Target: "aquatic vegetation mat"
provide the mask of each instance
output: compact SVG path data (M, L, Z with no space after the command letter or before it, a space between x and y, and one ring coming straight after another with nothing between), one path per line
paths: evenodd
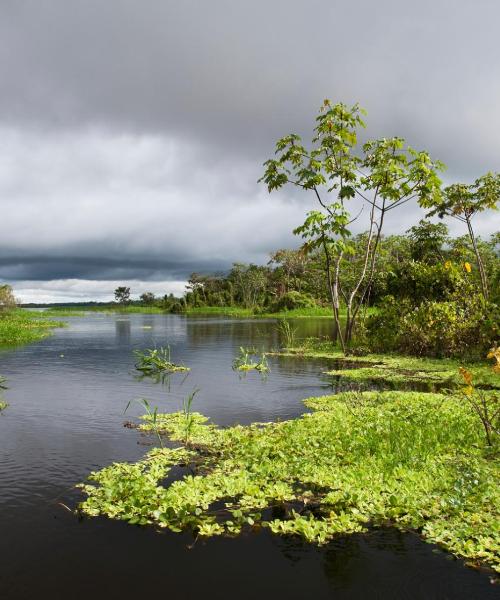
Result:
M175 372L183 372L191 370L184 365L176 364L171 361L171 355L170 346L165 348L164 347L149 349L142 351L137 350L133 352L137 358L136 369L147 375L156 375L159 373L166 372L170 373Z
M264 373L270 371L265 353L260 353L260 359L255 358L259 355L258 350L240 347L238 356L233 361L233 370L244 371L248 371L255 370Z
M28 311L21 309L16 309L0 315L0 346L14 346L37 341L42 339L51 334L51 329L65 326L65 323L45 317L42 312Z
M291 421L219 429L199 413L190 413L190 436L186 438L186 413L156 414L154 424L148 414L140 426L145 431L159 431L173 442L182 441L181 447L153 449L138 463L116 463L91 474L87 483L79 485L87 497L80 505L81 513L92 516L103 515L141 525L151 525L176 531L190 528L199 536L236 535L246 528L266 527L277 534L298 535L313 543L324 544L338 534L366 531L369 527L389 525L419 532L422 537L475 564L487 563L500 572L500 501L498 448L486 446L480 423L463 399L443 394L389 391L348 393L309 399L304 402L313 412ZM170 483L168 476L174 466L188 467L192 473Z

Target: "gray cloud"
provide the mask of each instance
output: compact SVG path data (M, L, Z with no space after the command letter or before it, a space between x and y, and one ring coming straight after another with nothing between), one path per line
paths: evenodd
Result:
M451 0L411 2L382 0L351 3L327 0L182 1L84 0L5 0L0 7L0 198L3 216L0 243L0 277L14 281L32 280L181 280L192 270L223 269L233 260L264 261L269 250L297 242L290 233L312 202L290 190L270 197L256 182L263 162L271 153L276 138L292 130L309 137L317 107L325 96L348 102L358 101L368 109L368 136L402 135L415 147L423 147L448 164L447 180L468 180L488 170L500 170L500 129L497 25L500 20L500 6L496 0L458 3ZM393 215L387 231L404 231L418 215L417 207ZM479 229L485 234L498 228L498 218L479 221Z

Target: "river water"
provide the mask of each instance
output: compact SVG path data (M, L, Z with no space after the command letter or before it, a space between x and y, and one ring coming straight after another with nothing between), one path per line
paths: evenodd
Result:
M8 378L9 388L4 396L10 406L0 417L0 599L169 597L178 600L199 598L348 599L466 599L499 598L499 588L490 584L487 574L472 570L410 534L387 530L340 538L320 549L293 538L282 538L266 532L249 533L233 539L212 539L193 543L192 535L161 532L100 518L79 520L63 506L74 508L82 498L73 487L91 472L114 461L136 460L148 450L137 431L123 428L124 421L145 412L134 402L124 416L127 402L146 397L162 411L176 411L193 388L200 388L192 407L220 425L294 418L304 412L303 398L332 392L332 384L320 373L331 365L328 361L270 357L270 374L265 378L254 372L242 377L230 368L240 346L253 346L259 350L278 347L273 321L188 317L173 315L94 315L67 318L69 326L43 341L14 350L0 351L0 373ZM191 367L189 374L176 373L164 384L135 377L133 350L170 344L173 362L182 362ZM327 335L331 322L325 319L297 321L298 336Z

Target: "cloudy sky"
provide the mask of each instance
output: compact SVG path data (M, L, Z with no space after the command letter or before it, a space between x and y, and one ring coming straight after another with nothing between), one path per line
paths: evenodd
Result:
M290 233L312 204L312 198L286 190L270 195L257 180L277 138L292 131L309 137L317 110L324 97L349 103L359 101L366 109L369 137L399 135L448 164L445 181L468 181L489 170L500 170L500 44L498 36L499 0L397 0L139 0L0 0L0 280L10 282L23 301L108 300L117 284L128 284L136 294L146 291L182 293L189 272L223 270L234 261L266 262L270 250L299 243ZM418 207L392 212L387 232L405 231L420 215ZM483 236L499 229L499 214L477 221Z

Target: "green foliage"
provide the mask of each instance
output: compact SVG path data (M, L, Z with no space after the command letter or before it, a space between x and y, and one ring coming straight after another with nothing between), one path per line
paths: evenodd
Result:
M283 348L292 348L295 344L295 339L297 328L292 327L290 321L286 319L279 319L276 328Z
M269 308L269 312L274 313L298 309L311 308L315 308L317 305L316 301L309 295L292 290L292 291L287 292L273 302Z
M374 278L385 214L413 198L432 204L440 201L442 185L437 173L444 168L440 162L432 160L427 152L411 149L399 136L368 141L359 149L357 135L358 129L364 126L361 116L363 112L357 104L349 108L343 103L333 104L326 99L317 118L311 149L306 148L297 134L289 134L276 142L275 158L266 161L264 174L260 181L264 181L270 192L289 184L313 191L319 205L318 209L309 212L303 224L293 231L305 240L303 248L306 252L322 252L324 256L324 274L335 321L334 334L345 353L350 347L361 308L367 303ZM356 245L352 243L349 227L353 220L345 201L357 198L369 205L369 233L364 239L365 244L355 262L359 266L351 286L347 289L342 279L346 260L356 255ZM342 328L339 316L341 297L346 306L346 317Z
M453 357L482 354L500 334L500 316L496 305L486 304L480 294L476 293L465 297L461 300L455 299L439 302L426 300L414 307L409 300L400 302L387 298L380 310L367 318L367 338L371 349L377 352L397 351L418 356Z
M404 298L411 299L413 307L426 300L442 301L449 300L453 295L463 297L476 292L474 283L471 276L462 264L458 264L448 261L432 264L409 260L399 266L387 276L386 287L388 295L392 295L396 298Z
M255 349L248 349L244 347L239 347L239 354L233 361L233 370L244 371L256 370L263 373L270 371L265 353L260 354L260 360L256 361L254 357L259 354Z
M155 375L162 372L167 372L190 371L188 367L171 362L171 355L170 346L151 349L147 349L144 351L135 350L134 353L138 360L136 364L136 369L147 375Z
M152 407L147 399L140 399L135 401L146 410L150 429L154 431L158 439L160 446L163 447L163 442L159 430L157 423L158 411L158 406ZM124 412L125 414L132 403L132 401L129 401L126 406Z
M382 526L389 523L404 530L418 530L424 538L474 562L488 562L500 571L498 516L500 508L499 465L485 446L479 423L466 405L444 395L394 392L364 392L310 399L306 403L314 412L294 421L217 429L195 413L189 448L155 449L136 464L118 463L90 475L90 482L81 486L87 497L80 507L83 513L92 516L103 515L141 525L151 524L176 531L189 528L201 535L237 534L246 527L266 527L278 534L298 535L313 543L323 544L338 534L364 531L370 526ZM158 415L156 424L174 439L185 441L184 413L171 415ZM188 465L195 471L165 487L162 483L173 465Z
M427 220L421 219L419 223L408 230L409 237L411 245L411 256L414 261L435 264L435 263L444 262L444 247L448 241L448 227L442 223L433 223Z

